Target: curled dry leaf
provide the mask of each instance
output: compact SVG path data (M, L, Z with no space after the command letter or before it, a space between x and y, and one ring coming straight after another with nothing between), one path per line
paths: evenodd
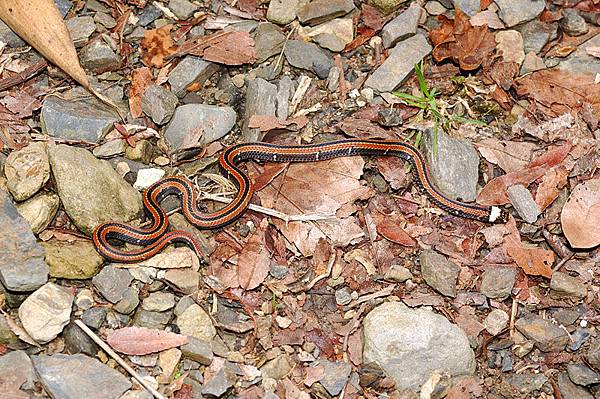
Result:
M507 255L514 260L517 265L528 275L539 275L550 278L552 274L552 266L554 259L554 252L536 247L526 247L521 241L520 235L513 217L512 216L506 226L508 233L504 238L503 247Z
M238 259L238 275L239 285L246 290L250 290L259 286L268 275L270 264L270 254L267 248L265 240L265 235L268 225L268 219L263 218L259 227L248 240L241 252Z
M164 66L167 58L175 52L174 43L170 33L172 25L166 25L161 28L146 30L143 39L141 40L142 58L143 63L148 66L159 68Z
M106 338L109 345L116 351L129 355L143 355L153 353L183 345L188 342L187 337L183 335L165 331L145 328L143 327L126 327L109 332Z
M576 248L591 248L600 244L600 231L597 226L600 226L600 178L589 180L576 186L564 206L561 215L561 223L563 231L572 246Z

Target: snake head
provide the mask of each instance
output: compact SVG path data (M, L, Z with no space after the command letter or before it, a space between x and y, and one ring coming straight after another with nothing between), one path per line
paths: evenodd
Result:
M493 223L505 223L508 221L509 215L508 211L505 210L495 206L491 206L489 216L488 222Z

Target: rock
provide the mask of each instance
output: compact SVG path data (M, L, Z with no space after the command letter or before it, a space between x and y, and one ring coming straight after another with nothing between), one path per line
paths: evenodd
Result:
M220 397L226 393L235 383L237 379L234 371L230 369L227 365L222 366L218 372L205 381L201 389L202 394L206 395L210 395L216 397Z
M23 40L8 27L4 22L0 20L0 41L4 42L9 46L14 48L23 47L27 45Z
M78 398L95 399L117 399L127 390L131 388L131 382L120 373L95 359L86 356L82 354L70 355L56 354L51 356L32 356L32 361L46 391L54 398L74 399Z
M170 0L168 4L168 8L180 19L185 20L191 17L193 13L197 11L199 7L196 5L186 0Z
M236 121L236 114L233 108L226 106L222 107L218 106L201 104L187 104L177 108L171 121L167 127L165 133L165 137L174 148L179 149L206 145L224 136L230 132Z
M257 26L254 41L255 39L256 63L261 63L273 56L281 53L286 37L276 25L269 23L262 23ZM270 11L272 2L269 6Z
M560 20L560 25L563 30L565 34L572 36L578 36L586 34L590 30L586 22L577 9L573 8L567 8L563 10L563 17L561 21Z
M530 52L525 55L524 61L520 70L520 75L524 75L528 73L544 69L547 68L542 58L538 56L533 52Z
M470 17L472 17L477 14L480 10L480 2L476 0L455 0L453 1L455 8L460 8L463 13L464 13Z
M568 364L567 367L568 376L573 383L583 386L587 386L600 383L600 374L591 369L584 364Z
M68 354L73 354L82 353L92 357L96 355L98 351L98 347L94 341L78 326L74 323L69 323L63 332L63 336L65 343L65 349Z
M541 390L544 385L548 383L548 379L543 373L537 374L528 374L524 373L522 374L515 374L507 376L506 380L510 385L514 387L517 392L522 395L527 395L537 391Z
M50 276L55 278L76 279L87 279L91 278L97 274L104 261L103 257L98 254L95 247L91 241L61 241L51 240L46 242L41 243L46 252L45 260L50 269Z
M350 0L312 0L302 7L297 14L299 21L303 24L316 25L346 14L354 9L354 3Z
M209 341L204 340L193 337L188 337L188 343L182 346L181 345L181 349L183 356L191 359L203 365L208 366L212 363L214 357L211 344Z
M573 383L566 372L564 372L559 375L557 382L558 387L563 398L576 399L594 399L594 397L590 394L588 390Z
M149 311L153 311L160 312L165 311L171 309L175 306L175 297L172 293L164 292L154 292L144 299L142 304L142 308Z
M558 23L545 23L537 19L536 19L515 28L521 33L523 41L524 52L527 53L532 52L537 54L541 52L542 48L550 41L555 39L557 36Z
M157 377L157 382L161 384L166 384L170 382L173 373L181 358L181 351L176 348L170 348L159 353L158 364L162 374Z
M153 120L156 124L161 125L169 121L174 112L178 102L177 96L170 91L161 86L153 84L147 87L142 96L142 111Z
M164 329L171 319L173 313L171 311L159 312L155 312L147 311L141 308L138 308L134 316L133 324L137 326L153 329Z
M7 399L21 399L38 396L34 393L37 391L35 384L38 382L38 378L33 367L33 364L26 352L19 350L15 350L7 353L0 357L0 381L2 381L3 393L1 395Z
M392 264L386 273L384 277L385 280L389 281L402 283L413 278L413 276L409 269L400 265Z
M174 309L174 313L176 316L180 316L187 308L195 303L195 301L189 296L183 296L177 303L177 304Z
M496 33L495 38L497 45L497 49L502 55L503 62L514 62L520 65L523 63L525 56L523 38L518 30L504 30Z
M291 370L293 366L290 360L287 355L283 354L265 363L260 369L262 376L263 380L267 378L271 378L275 380L278 380L285 377Z
M339 306L344 306L348 304L352 301L352 297L349 288L345 287L344 288L336 290L335 292L335 296L336 304L341 305Z
M16 205L18 212L26 219L30 226L33 233L38 234L45 229L54 218L58 210L60 203L59 196L51 192L42 192L27 200Z
M93 329L98 330L105 320L107 313L107 309L103 307L94 307L84 311L82 315L82 320L84 324Z
M314 72L320 79L326 79L333 64L332 58L316 45L312 43L308 43L301 40L291 40L286 43L284 54L286 59L292 66Z
M92 17L90 16L77 16L72 18L65 20L65 24L69 33L69 35L76 47L80 47L84 45L92 34L96 30L96 26Z
M54 137L72 140L81 140L89 142L96 142L113 127L114 123L119 121L119 117L113 110L96 99L92 97L86 99L68 100L54 96L47 96L43 104L40 116L44 133Z
M92 152L95 157L100 158L110 158L119 155L124 154L127 147L125 140L121 139L114 139L116 140L111 140L99 146L94 148Z
M300 29L300 35L303 37L310 38L322 47L335 52L341 52L345 47L349 43L354 39L354 28L352 18L338 18L313 27L308 27Z
M427 284L444 296L455 297L457 293L456 284L460 271L460 267L455 264L442 255L432 250L425 250L421 252L420 257L421 273Z
M82 48L79 55L81 65L88 70L100 75L105 72L118 70L121 65L121 59L104 40L98 39L100 40L94 40L90 43Z
M125 153L126 158L136 162L140 162L144 164L149 164L155 156L156 152L155 148L150 141L146 140L141 140L136 143L135 147L127 146ZM140 169L136 172L139 174L144 169Z
M600 64L597 58L589 54L588 53L588 48L590 52L595 48L600 47L600 34L598 34L584 43L580 44L574 52L568 56L566 60L561 61L560 65L560 69L575 74L580 74L595 75L600 73Z
M7 181L7 187L10 192L17 201L23 201L31 197L43 187L49 179L50 173L50 167L48 158L46 142L32 142L26 147L20 150L11 152L7 158L4 166L4 170Z
M243 140L247 142L262 141L263 135L258 128L251 129L248 127L250 118L254 115L263 115L276 116L276 109L277 87L261 78L256 78L248 83L246 98L246 104L243 124L242 129Z
M123 292L120 300L113 306L113 310L122 314L130 314L136 309L139 304L139 292L137 288L133 287L127 287Z
M532 224L536 221L541 212L538 206L534 200L530 191L525 186L518 184L519 185L514 185L508 188L508 195L511 203L521 218L528 223Z
M113 29L116 25L116 20L111 16L105 12L97 12L94 16L94 22L103 26L108 29Z
M391 49L388 58L369 76L364 85L380 92L390 92L397 88L408 76L414 69L414 65L418 63L431 52L432 48L423 34L417 34L397 44Z
M136 180L133 186L138 190L143 190L149 188L153 184L157 182L165 175L165 171L163 169L153 168L149 168L145 169L141 169L138 171Z
M102 269L97 275L92 278L92 284L96 287L103 297L112 303L115 303L121 300L125 291L133 280L133 278L127 269L117 268L110 264Z
M47 283L49 270L44 260L45 253L43 247L37 243L28 223L17 211L7 192L0 188L0 229L2 236L0 244L0 281L7 290L18 292L30 292Z
M434 137L433 129L428 129L424 137L425 145L425 153L426 159L429 164L433 182L435 186L446 195L452 199L470 202L475 200L477 193L477 187L479 167L479 157L471 142L466 139L456 139L449 136L442 130L438 128L437 135L437 153L434 157L433 150Z
M320 360L319 363L324 366L324 375L319 381L331 396L336 396L341 393L347 382L351 372L352 368L350 364L342 361L334 362L326 360Z
M84 233L90 235L97 225L109 221L120 221L127 222L137 218L142 212L141 195L134 188L127 184L111 166L108 162L96 159L90 152L84 149L63 145L58 145L49 149L50 161L58 192L60 198L65 210L75 225Z
M442 316L424 308L411 309L399 302L388 302L378 306L367 315L363 323L364 344L363 355L364 363L375 362L391 377L395 380L397 389L417 389L435 373L447 373L453 376L471 374L475 371L475 360L466 334Z
M75 303L78 308L84 310L90 309L95 303L94 297L94 293L90 289L84 288L78 292L75 298Z
M219 65L205 61L201 58L194 56L186 56L174 69L169 73L168 80L171 86L171 91L181 98L187 93L186 88L195 83L202 84L212 76L212 75L219 70Z
M176 325L180 328L180 333L186 335L209 341L216 335L216 330L212 323L211 319L205 311L198 304L193 304L186 309L176 320Z
M516 271L513 267L487 267L482 276L480 291L483 294L487 297L493 299L504 300L510 296L515 283Z
M545 0L496 0L496 4L499 8L499 16L506 25L508 27L512 27L519 24L533 19L540 15L545 8Z
M484 320L483 324L485 328L491 335L495 336L501 333L506 327L509 320L508 314L504 311L500 309L493 309Z
M588 350L586 354L586 359L590 365L596 369L600 369L600 339L596 339L592 342L591 342Z
M537 348L544 352L557 352L563 350L565 346L569 341L569 337L566 331L557 325L548 320L529 316L531 317L521 317L515 324L516 328L529 339L533 340Z
M550 284L550 293L553 298L562 299L568 298L581 299L587 297L587 289L584 283L577 278L561 272L553 272Z
M40 343L46 343L57 337L58 335L69 322L71 311L71 307L73 300L73 294L64 288L52 283L47 283L30 295L21 305L18 310L19 318L24 328L31 337L36 341Z
M294 91L293 81L287 76L283 76L278 83L278 89L276 98L276 102L277 106L276 113L277 117L283 120L287 119L289 115L289 103Z
M442 14L446 12L447 10L442 4L437 1L428 1L424 6L425 9L428 14L432 16L437 16Z
M187 294L192 294L197 292L200 281L200 277L199 273L193 270L187 269L173 269L167 271L165 275L165 279L181 290L183 292Z
M162 16L162 12L159 8L154 5L150 3L145 6L137 16L139 19L137 23L140 26L145 27L156 20Z
M269 5L267 13L267 20L276 24L285 25L293 21L296 17L299 9L306 4L306 0L274 0L269 2Z
M416 3L412 3L409 7L395 18L389 22L382 28L381 35L384 45L387 49L393 46L398 42L412 35L416 34L419 21L423 11L420 5Z
M385 16L390 14L394 11L399 8L401 4L402 4L407 0L370 0L369 3L376 8Z

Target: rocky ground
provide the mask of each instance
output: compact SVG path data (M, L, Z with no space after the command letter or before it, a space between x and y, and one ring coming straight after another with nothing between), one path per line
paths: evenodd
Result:
M152 398L123 365L131 367L160 397L207 398L600 398L599 273L600 176L600 83L600 5L592 0L401 1L302 0L238 1L56 0L82 62L96 88L118 105L116 109L99 101L42 59L5 25L0 23L0 320L0 398ZM166 175L185 175L194 181L207 210L219 209L236 188L218 170L218 153L228 145L248 141L301 144L349 137L408 140L423 149L437 186L452 199L500 206L512 215L507 222L492 225L449 216L432 205L412 181L410 171L400 159L351 157L309 164L244 164L257 187L252 210L221 231L197 231L181 216L177 199L164 200L173 227L194 232L205 249L202 260L185 247L171 248L141 264L109 264L96 251L89 237L97 224L112 220L144 224L141 190ZM86 326L117 352L122 364L80 328Z

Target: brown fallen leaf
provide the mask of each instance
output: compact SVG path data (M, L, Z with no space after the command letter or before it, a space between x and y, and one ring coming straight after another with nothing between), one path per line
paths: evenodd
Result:
M561 218L561 223L563 231L569 242L574 248L591 248L600 244L600 211L600 178L596 178L582 183L576 186L571 193L569 198L562 209Z
M535 201L541 211L543 211L560 195L560 189L564 187L567 183L568 171L562 166L560 165L549 170L543 177L541 182L538 187L535 198Z
M405 171L404 165L405 165L404 161L398 157L378 157L376 159L378 170L394 190L406 187L410 178Z
M180 346L185 344L189 341L186 336L170 332L142 327L127 327L110 331L107 335L106 339L108 344L116 351L129 355L142 355L159 352L163 350Z
M251 290L257 287L264 281L268 274L270 266L270 254L265 242L265 235L268 225L268 221L265 217L261 222L260 225L248 240L239 255L237 269L238 267L238 280L241 287L247 290Z
M205 60L228 65L232 65L253 64L256 60L256 51L254 41L248 32L241 31L237 31L223 37L218 42L214 43L204 51L202 55Z
M142 96L146 88L152 83L153 79L152 73L148 67L143 67L132 70L131 85L129 89L129 107L133 118L139 118L142 114Z
M510 219L506 226L508 233L504 238L503 247L507 255L512 258L517 265L528 275L538 275L549 278L552 276L552 265L554 261L554 254L551 250L547 250L537 247L528 247L523 244L514 218L510 217Z
M170 33L172 26L173 25L169 24L159 28L146 30L140 44L141 45L142 61L146 66L160 68L165 65L167 58L175 52L174 43Z
M372 217L376 222L377 231L380 235L393 242L406 247L413 247L417 245L417 241L406 232L400 225L403 218L400 218L395 215L378 215Z
M269 115L251 115L248 126L250 128L258 128L261 132L265 132L277 129L282 130L298 131L308 124L308 118L305 116L301 116L284 120L281 120L275 116Z
M521 170L531 161L533 151L536 147L536 144L527 142L501 141L495 138L487 138L477 144L477 148L483 157L489 162L499 166L505 173L513 172Z
M36 98L24 91L19 91L5 97L0 101L7 109L16 114L21 118L27 118L32 116L34 110L39 109L43 104Z
M456 11L456 15L454 19L449 18L442 14L438 18L441 22L441 26L431 31L429 37L434 46L432 54L435 60L439 62L449 58L458 63L461 68L465 70L473 70L479 67L494 51L496 47L495 39L493 34L489 32L487 26L480 26L476 27L472 26L467 15L465 14L457 6Z

